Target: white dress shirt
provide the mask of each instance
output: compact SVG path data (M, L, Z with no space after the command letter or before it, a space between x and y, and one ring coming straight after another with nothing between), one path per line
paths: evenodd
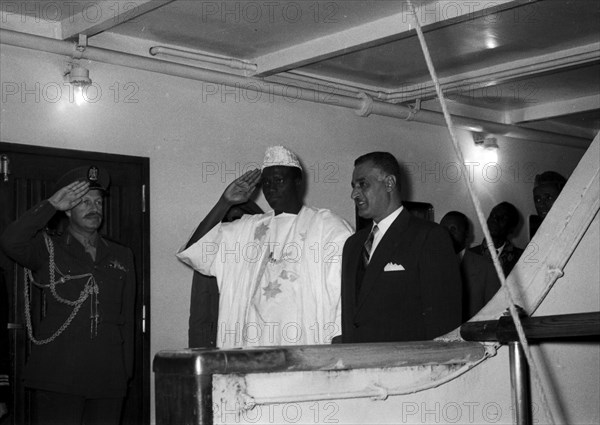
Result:
M374 222L373 226L377 225L378 231L374 236L372 248L370 254L371 259L378 245L389 228L396 218L399 216L403 209L403 206L400 206L399 208L380 221L379 223Z

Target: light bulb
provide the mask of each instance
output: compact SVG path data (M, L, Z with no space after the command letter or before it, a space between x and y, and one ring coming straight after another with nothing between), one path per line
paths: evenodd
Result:
M74 91L74 100L77 105L80 106L86 103L85 96L83 92L84 88L81 86L75 86Z

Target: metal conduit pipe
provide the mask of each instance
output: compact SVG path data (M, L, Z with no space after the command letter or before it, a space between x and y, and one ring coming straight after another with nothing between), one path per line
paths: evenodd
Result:
M202 61L215 64L222 65L235 69L245 70L255 72L257 69L257 65L238 59L200 53L187 51L163 46L155 46L150 48L149 53L153 56L162 55L179 57Z
M4 29L0 29L0 43L29 49L95 61L190 79L284 97L354 109L361 117L374 114L441 126L446 126L443 115L438 112L412 109L406 106L374 100L367 95L354 97L275 83L255 78L239 76L160 60L101 48L87 46L84 51L78 51L76 43L32 35ZM590 143L588 139L529 129L487 121L454 116L453 121L455 126L472 131L482 131L508 137L535 141L545 143L587 148Z

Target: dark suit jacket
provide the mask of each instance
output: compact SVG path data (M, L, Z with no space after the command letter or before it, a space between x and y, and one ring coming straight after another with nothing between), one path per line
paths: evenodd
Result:
M466 249L460 266L463 283L463 322L467 321L482 309L500 288L500 282L492 262L480 255L474 253Z
M342 275L342 343L429 340L448 332L461 324L461 282L459 268L448 232L440 225L414 217L404 209L385 234L372 256L371 261L366 269L357 295L356 286L362 272L361 249L371 229L362 229L346 241L343 252ZM403 267L404 271L383 271L387 264L390 269L392 263Z
M206 347L215 348L216 344L218 325L219 293L217 281L215 277L204 275L194 270L191 293L190 310L188 336L188 345L192 348Z
M499 260L505 276L508 277L511 271L518 261L524 250L517 247L507 240L504 248L499 257ZM485 240L483 240L481 244L470 249L470 251L476 254L481 255L488 259L489 261L493 261Z
M529 218L528 222L529 226L529 236L531 240L539 228L542 222L543 221L541 217L537 215L530 215Z

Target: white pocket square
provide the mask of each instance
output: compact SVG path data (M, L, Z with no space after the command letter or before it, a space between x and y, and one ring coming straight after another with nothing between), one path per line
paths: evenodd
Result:
M384 268L384 272L399 271L404 271L405 269L402 265L389 262Z

